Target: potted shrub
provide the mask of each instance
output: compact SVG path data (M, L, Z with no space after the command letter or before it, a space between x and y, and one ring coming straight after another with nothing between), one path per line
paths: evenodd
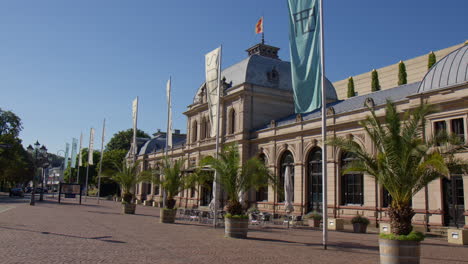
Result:
M145 172L139 172L138 167L139 161L132 164L126 165L128 164L124 161L120 167L116 165L117 171L111 178L120 186L122 194L122 214L134 214L136 206L132 201L134 197L132 190L136 184L140 183L144 178Z
M368 226L370 222L368 218L365 217L360 215L356 215L356 216L352 218L351 222L353 226L353 232L356 233L366 233L367 227Z
M184 159L172 161L168 157L164 157L162 162L154 172L155 175L150 176L152 177L147 177L147 181L150 181L157 185L161 185L162 188L165 193L165 207L161 206L160 211L160 223L174 223L177 210L175 207L176 201L174 198L178 193L184 189L185 181L182 172L184 163Z
M219 153L217 159L209 156L200 161L202 166L208 166L215 170L217 175L215 181L219 183L227 194L228 198L226 209L227 213L225 216L225 236L235 238L246 238L248 230L248 216L246 213L246 209L241 202L242 194L248 192L253 188L257 189L266 186L270 183L274 183L274 179L270 174L264 163L255 157L247 160L243 165L240 156L237 144L229 144L224 147L221 153Z
M322 219L322 215L316 211L314 211L307 213L304 217L304 219L308 221L308 225L311 227L320 227L320 224Z
M423 235L412 231L412 219L415 213L411 206L411 200L413 196L424 188L432 181L442 176L447 176L449 172L447 157L447 153L432 142L426 141L422 138L426 116L435 112L434 107L424 103L404 114L398 113L395 103L388 101L385 110L385 116L377 117L374 108L369 108L372 115L360 123L364 128L376 151L371 153L351 138L336 138L329 140L331 144L356 155L357 159L351 163L344 173L351 171L362 171L375 178L391 195L392 201L388 211L390 219L391 235L381 235L379 241L381 263L419 263L420 253L419 243L424 237Z

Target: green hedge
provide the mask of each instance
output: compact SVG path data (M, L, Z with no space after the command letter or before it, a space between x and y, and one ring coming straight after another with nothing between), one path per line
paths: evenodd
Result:
M420 232L416 231L412 231L410 234L406 235L385 234L381 233L379 236L383 239L395 240L406 241L423 241L425 237L425 235Z

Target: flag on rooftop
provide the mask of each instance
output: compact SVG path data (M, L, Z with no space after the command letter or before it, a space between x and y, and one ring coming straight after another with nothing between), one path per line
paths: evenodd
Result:
M255 29L255 33L258 34L263 33L263 15L258 21L256 24Z

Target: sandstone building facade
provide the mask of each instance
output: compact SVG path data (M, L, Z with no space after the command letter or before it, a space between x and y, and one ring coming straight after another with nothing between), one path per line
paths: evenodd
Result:
M294 172L294 213L299 215L322 208L321 139L321 116L318 110L302 115L294 115L290 63L277 58L278 48L258 43L248 50L248 57L240 62L227 68L222 71L223 84L220 117L220 139L221 145L237 141L243 162L253 156L261 157L273 173L283 182L285 169L288 165ZM358 96L347 99L343 98L343 81L333 83L327 82L327 120L328 136L353 137L369 150L373 149L372 143L358 123L369 114L367 104L375 107L378 115L383 115L385 102L389 99L396 103L399 111L404 112L416 107L424 101L438 105L442 111L431 116L423 134L428 138L441 129L457 134L468 143L468 45L461 44L438 52L438 61L431 69L427 70L427 61L419 57L408 61L408 84L397 86L397 73L392 66L380 69L382 91L370 93L370 73L362 76L369 76L368 81L359 81L361 77L355 78ZM328 210L331 217L350 219L357 214L366 215L372 222L389 221L386 213L390 198L383 188L371 177L358 172L346 174L341 173L343 166L353 159L352 153L345 153L333 147L327 146L328 190ZM413 207L417 214L414 218L414 223L432 228L455 225L468 227L468 175L454 175L449 179L441 179L431 182L428 187L413 198ZM205 88L203 83L195 93L193 103L187 107L187 135L174 134L174 147L168 151L170 158L185 158L188 168L195 168L202 157L215 154L215 138L211 137ZM155 167L164 155L165 133L159 132L152 139L138 143L138 157L144 169ZM272 187L250 192L248 202L261 210L284 215L283 197ZM211 199L211 190L202 186L180 192L178 199L178 207L192 207L207 206ZM137 199L159 202L161 198L161 189L148 183L141 183L137 189ZM468 158L468 153L461 153L463 157Z

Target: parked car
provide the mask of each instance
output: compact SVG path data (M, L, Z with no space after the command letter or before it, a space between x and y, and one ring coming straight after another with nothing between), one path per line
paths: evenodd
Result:
M45 188L43 188L37 187L35 191L37 193L48 193L48 190Z
M32 191L32 187L25 187L25 188L24 192L29 193L33 192Z
M24 195L23 190L20 188L11 188L9 194L10 197L14 196L18 196L23 197Z

